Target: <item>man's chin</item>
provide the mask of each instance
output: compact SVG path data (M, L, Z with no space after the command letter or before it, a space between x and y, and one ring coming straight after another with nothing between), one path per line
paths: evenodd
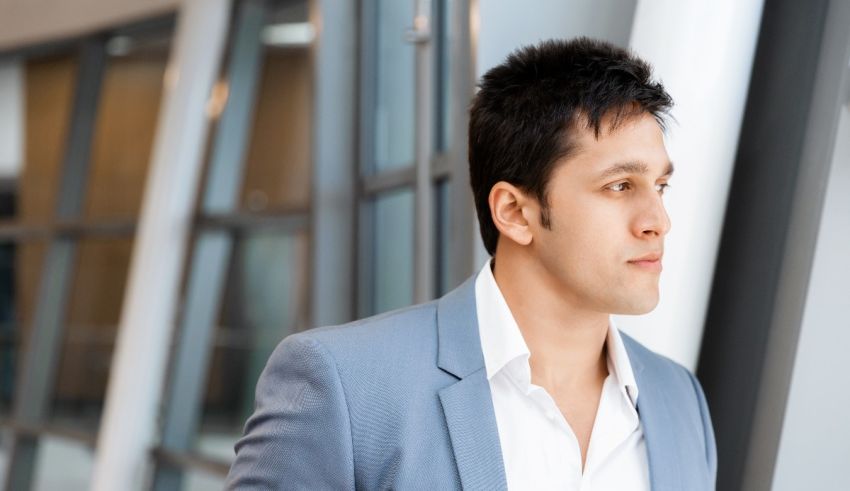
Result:
M650 298L636 298L630 299L631 301L622 303L617 309L611 312L612 314L623 315L643 315L649 313L655 309L660 301L657 295Z

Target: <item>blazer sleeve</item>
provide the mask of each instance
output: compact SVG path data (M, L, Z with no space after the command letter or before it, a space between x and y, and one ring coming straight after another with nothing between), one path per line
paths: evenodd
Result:
M263 489L354 489L354 471L351 432L348 409L336 365L330 353L315 339L301 335L295 335L287 338L279 344L270 358L258 381L255 398L255 411L246 423L243 437L235 445L236 458L230 469L226 483L227 490Z
M698 401L703 427L703 434L705 439L706 459L710 475L713 482L711 488L713 490L716 482L717 466L717 454L715 438L713 427L707 402L701 385L695 376L689 371L687 371L693 385Z

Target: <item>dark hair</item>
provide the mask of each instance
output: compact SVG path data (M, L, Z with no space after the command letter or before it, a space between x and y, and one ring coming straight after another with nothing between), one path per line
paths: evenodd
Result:
M572 40L551 40L516 50L501 64L491 69L483 76L471 106L469 126L469 154L470 178L483 241L488 253L495 254L499 233L492 220L487 198L493 185L500 181L505 181L534 194L541 204L543 225L549 228L548 203L546 197L546 187L555 163L569 155L575 148L570 134L580 125L593 130L598 139L603 118L610 117L612 130L623 120L645 113L652 114L663 128L665 115L672 106L672 100L660 83L652 80L650 65L628 51L606 42L583 37Z

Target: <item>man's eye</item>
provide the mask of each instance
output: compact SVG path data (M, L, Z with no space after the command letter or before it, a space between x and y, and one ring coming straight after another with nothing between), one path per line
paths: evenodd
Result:
M630 189L630 183L628 182L622 182L620 183L613 184L608 187L608 189L609 189L616 192L622 192L627 190Z
M656 189L659 193L660 194L664 194L665 191L669 188L670 188L670 185L666 183L661 183L656 185Z

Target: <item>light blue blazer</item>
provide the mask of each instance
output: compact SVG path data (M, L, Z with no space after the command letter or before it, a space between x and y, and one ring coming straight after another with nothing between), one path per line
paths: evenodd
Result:
M235 446L236 458L228 474L227 489L302 489L306 490L449 489L497 490L506 488L503 459L477 325L473 277L441 299L345 325L315 329L289 336L276 348L258 382L254 414L247 421L244 435ZM654 491L707 491L714 488L716 469L716 449L710 417L702 389L693 375L683 367L649 350L624 334L623 338L640 391L637 406L646 442L651 486Z

